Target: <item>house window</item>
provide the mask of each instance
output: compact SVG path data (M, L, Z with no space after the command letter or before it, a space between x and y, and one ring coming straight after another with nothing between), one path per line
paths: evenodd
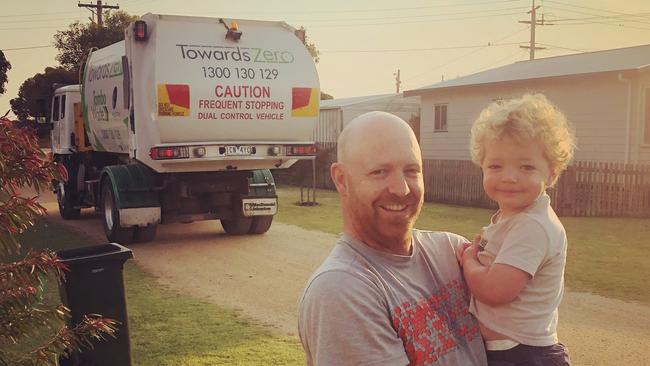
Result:
M645 108L644 139L644 144L650 144L650 88L645 89Z
M434 132L447 132L447 104L436 104L434 107Z

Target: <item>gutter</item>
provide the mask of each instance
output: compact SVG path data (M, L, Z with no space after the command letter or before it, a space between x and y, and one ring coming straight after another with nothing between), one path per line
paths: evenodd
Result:
M627 100L626 123L626 127L624 159L625 165L630 163L631 144L630 140L631 136L631 119L632 97L632 80L624 78L622 73L618 73L618 80L627 84L628 86Z

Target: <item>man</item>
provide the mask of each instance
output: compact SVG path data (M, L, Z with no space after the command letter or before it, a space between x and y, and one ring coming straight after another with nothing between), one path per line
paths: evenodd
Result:
M469 295L454 252L467 240L455 234L414 230L413 226L423 204L423 181L421 153L415 137L408 124L396 116L382 112L370 112L355 118L341 133L338 143L338 161L331 166L331 175L341 198L344 233L329 256L308 281L299 309L299 332L309 365L486 365L485 353L477 322L468 312Z

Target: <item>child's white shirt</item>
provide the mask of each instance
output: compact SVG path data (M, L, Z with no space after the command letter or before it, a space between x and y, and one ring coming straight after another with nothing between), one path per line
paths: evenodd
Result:
M497 306L486 305L472 296L470 310L483 325L520 343L535 346L547 346L557 343L558 308L562 299L564 286L564 269L566 261L567 240L564 228L550 205L550 197L544 192L534 203L523 211L507 218L495 221L498 214L494 216L490 225L485 228L481 238L485 241L485 253L480 254L482 264L493 257L493 263L507 264L530 274L531 278L518 295L512 302Z

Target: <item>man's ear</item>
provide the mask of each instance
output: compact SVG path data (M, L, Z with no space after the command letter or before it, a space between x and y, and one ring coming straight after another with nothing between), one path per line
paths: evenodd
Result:
M330 168L330 172L331 178L335 185L337 190L340 194L344 194L347 190L347 185L344 168L341 163L336 162L331 164Z

